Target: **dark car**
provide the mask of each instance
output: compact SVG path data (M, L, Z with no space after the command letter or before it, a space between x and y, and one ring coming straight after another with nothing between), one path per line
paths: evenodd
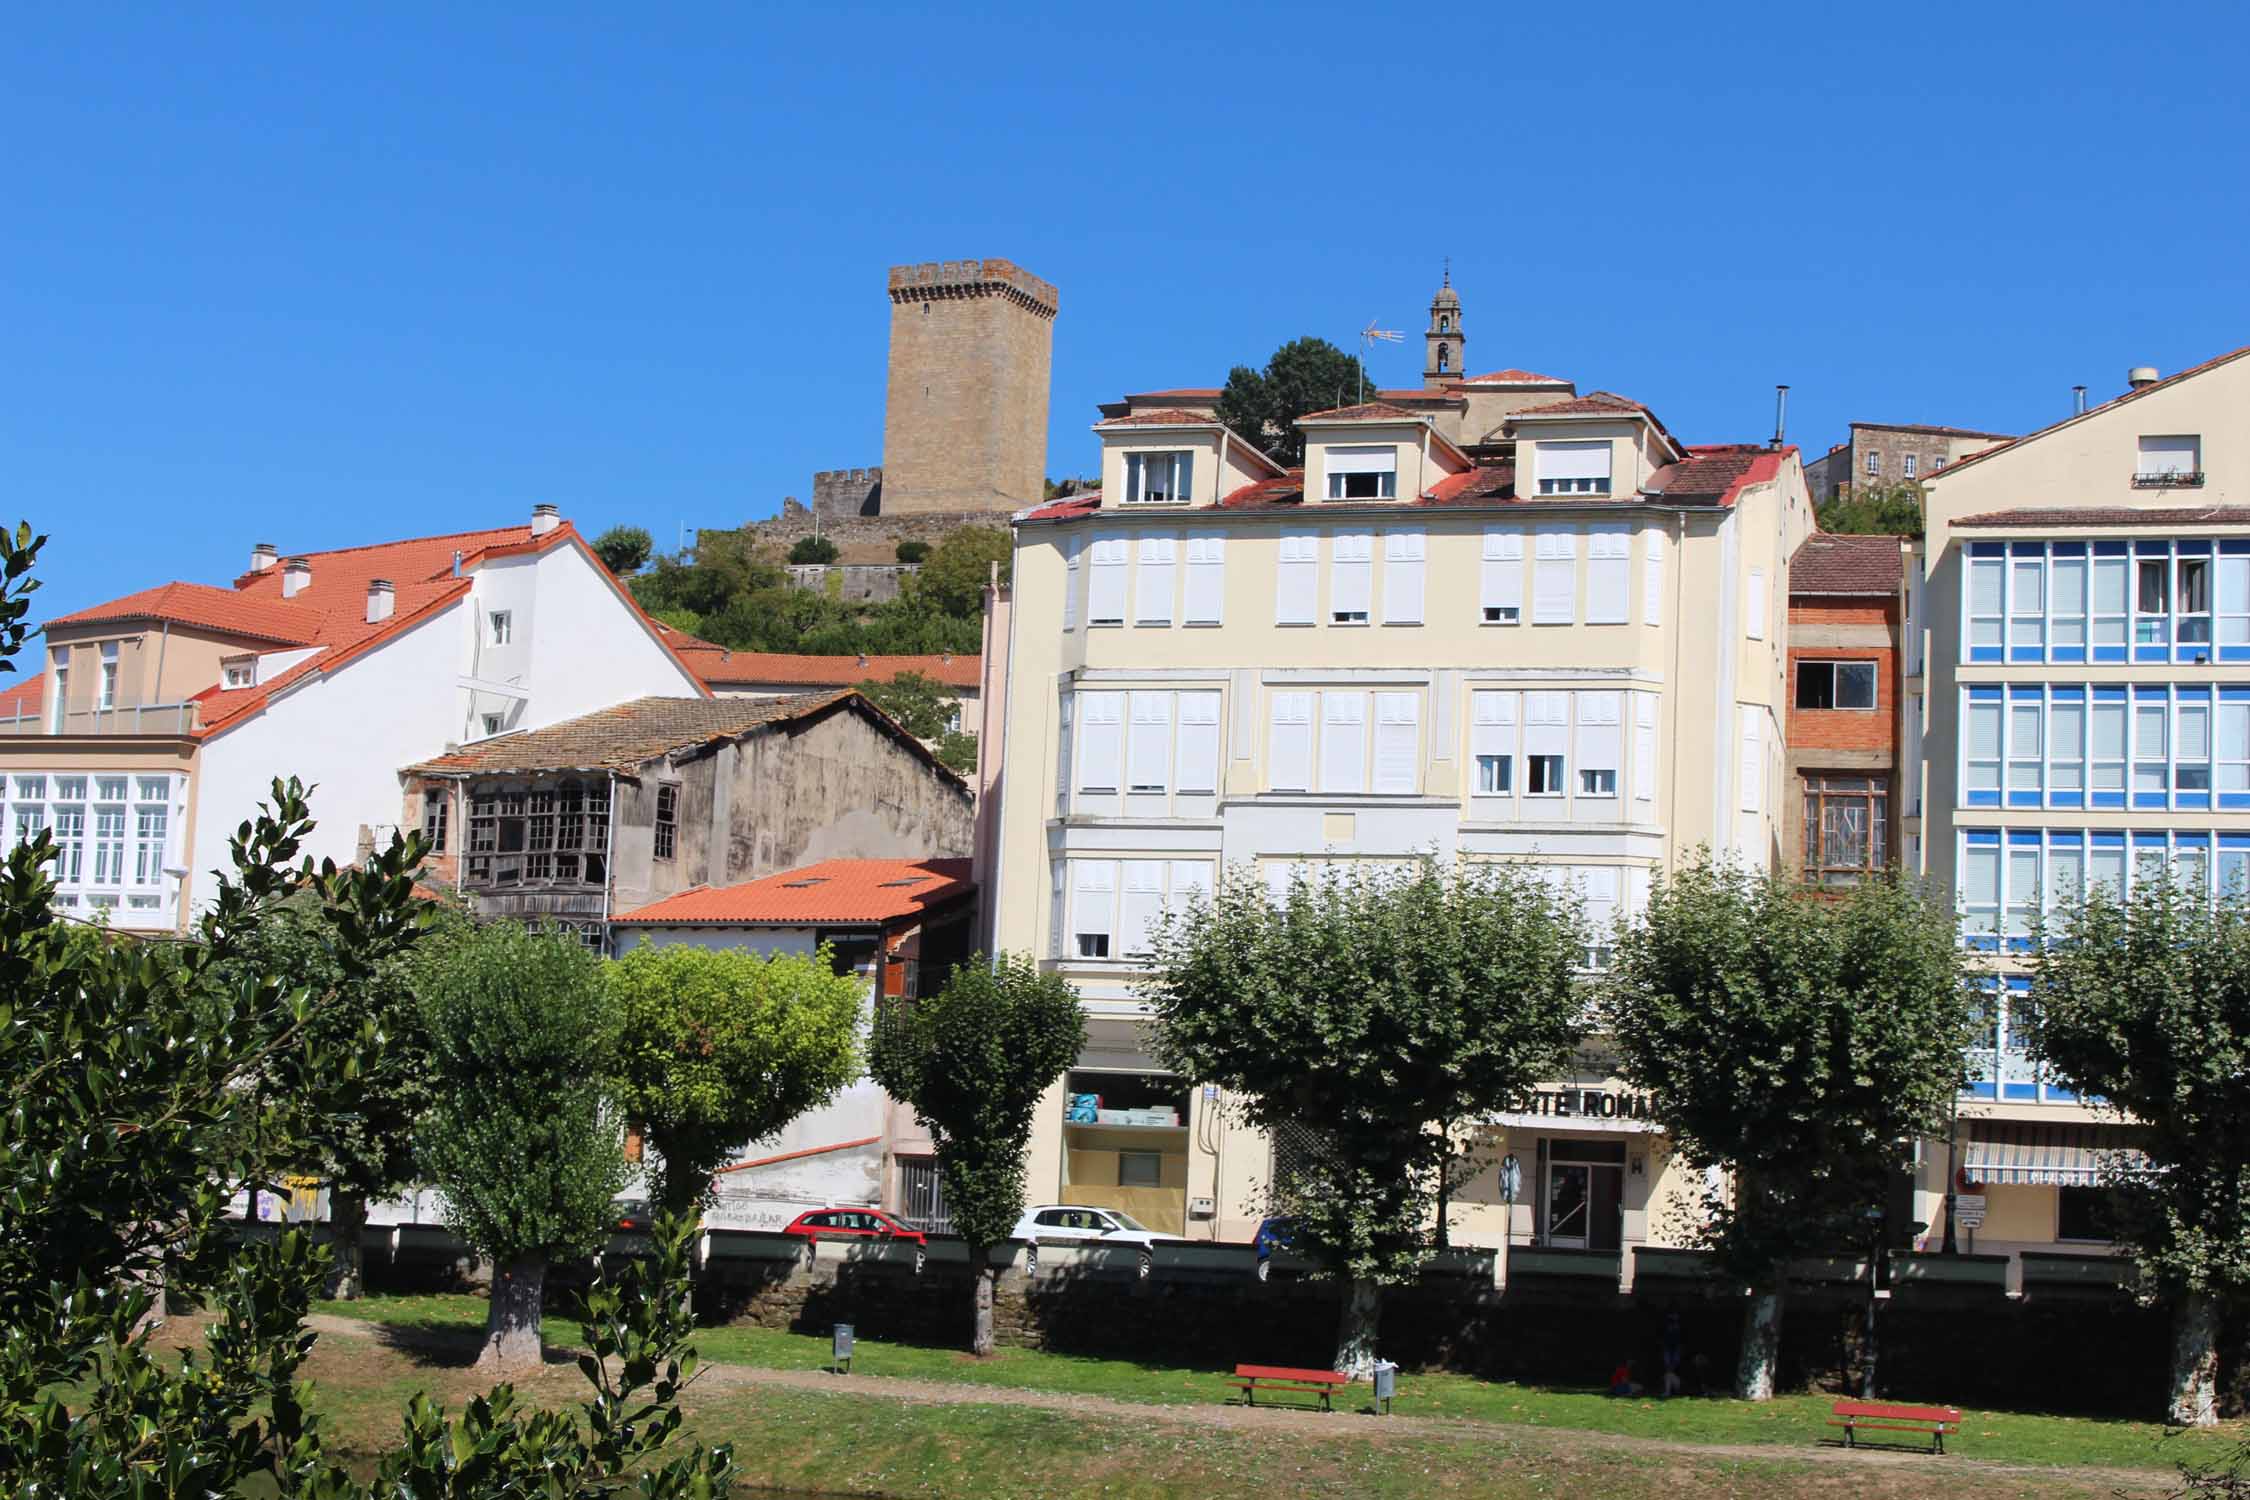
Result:
M896 1239L926 1250L928 1236L884 1211L866 1208L830 1208L802 1213L783 1228L783 1233L815 1239Z
M1271 1258L1278 1251L1287 1251L1294 1248L1297 1225L1292 1217L1268 1217L1261 1222L1254 1238L1254 1247L1257 1259L1256 1276L1261 1280L1268 1280Z

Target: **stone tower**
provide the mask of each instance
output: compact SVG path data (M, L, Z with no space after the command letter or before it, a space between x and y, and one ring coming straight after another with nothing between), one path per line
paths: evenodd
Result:
M1425 389L1437 389L1447 383L1464 378L1466 371L1464 354L1466 338L1462 325L1460 300L1450 285L1450 266L1448 258L1441 287L1430 306L1430 321L1426 332Z
M1058 308L1057 288L1002 258L891 267L888 280L892 310L880 510L884 514L1013 510L1043 499L1053 320Z

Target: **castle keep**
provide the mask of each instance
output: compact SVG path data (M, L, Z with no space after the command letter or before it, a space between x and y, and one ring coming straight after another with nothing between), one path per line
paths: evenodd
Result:
M888 280L892 308L884 450L878 506L881 515L1014 510L1040 502L1043 492L1053 323L1059 302L1057 288L1004 259L987 259L892 266Z

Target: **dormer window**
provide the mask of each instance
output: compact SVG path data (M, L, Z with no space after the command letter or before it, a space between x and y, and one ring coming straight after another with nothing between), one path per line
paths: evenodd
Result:
M1395 498L1397 491L1397 448L1393 445L1332 447L1326 450L1324 464L1327 475L1327 498L1331 500L1366 500Z
M2194 487L2203 484L2203 475L2200 460L2200 438L2196 435L2165 435L2161 436L2141 436L2138 441L2138 456L2134 482L2137 487Z
M222 662L222 688L227 689L242 689L254 686L256 678L255 658L251 656L241 656L227 659Z
M1606 440L1587 441L1544 441L1537 443L1535 457L1538 493L1543 496L1576 495L1608 495L1611 491L1611 443Z
M1129 504L1188 504L1192 498L1192 453L1182 452L1136 452L1126 454L1126 478L1125 501Z

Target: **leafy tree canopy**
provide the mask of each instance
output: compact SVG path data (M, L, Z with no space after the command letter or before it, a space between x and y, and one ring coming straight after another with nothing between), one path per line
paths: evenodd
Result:
M910 538L899 541L896 545L894 554L897 562L901 564L918 564L926 560L933 550L931 544L925 540Z
M794 565L835 564L841 553L834 541L824 536L810 535L798 539L791 547L788 554L788 561Z
M1922 485L1912 480L1886 485L1854 486L1819 511L1818 520L1821 529L1832 534L1890 534L1914 537L1923 536L1925 495Z
M636 573L647 564L653 552L653 540L649 532L638 526L616 525L603 532L592 544L594 552L612 572L621 578Z
M1246 366L1233 367L1215 409L1220 420L1245 440L1259 446L1280 463L1293 466L1303 463L1304 441L1294 422L1308 413L1352 405L1377 390L1374 381L1364 379L1360 361L1322 338L1303 337L1277 348L1262 371Z
M856 688L916 738L935 742L947 733L960 701L944 684L919 671L904 671L884 681L862 680Z
M661 1159L654 1172L654 1197L665 1207L684 1214L711 1200L713 1175L738 1149L772 1134L806 1111L825 1104L860 1074L858 1034L864 991L857 977L833 973L828 953L766 957L748 951L641 945L605 967L604 976L617 1004L622 1032L620 1100L631 1118L643 1122Z
M951 618L981 620L983 592L991 577L992 564L997 564L999 582L1005 587L1011 579L1012 536L1006 527L976 525L956 528L941 540L910 582L915 598Z

